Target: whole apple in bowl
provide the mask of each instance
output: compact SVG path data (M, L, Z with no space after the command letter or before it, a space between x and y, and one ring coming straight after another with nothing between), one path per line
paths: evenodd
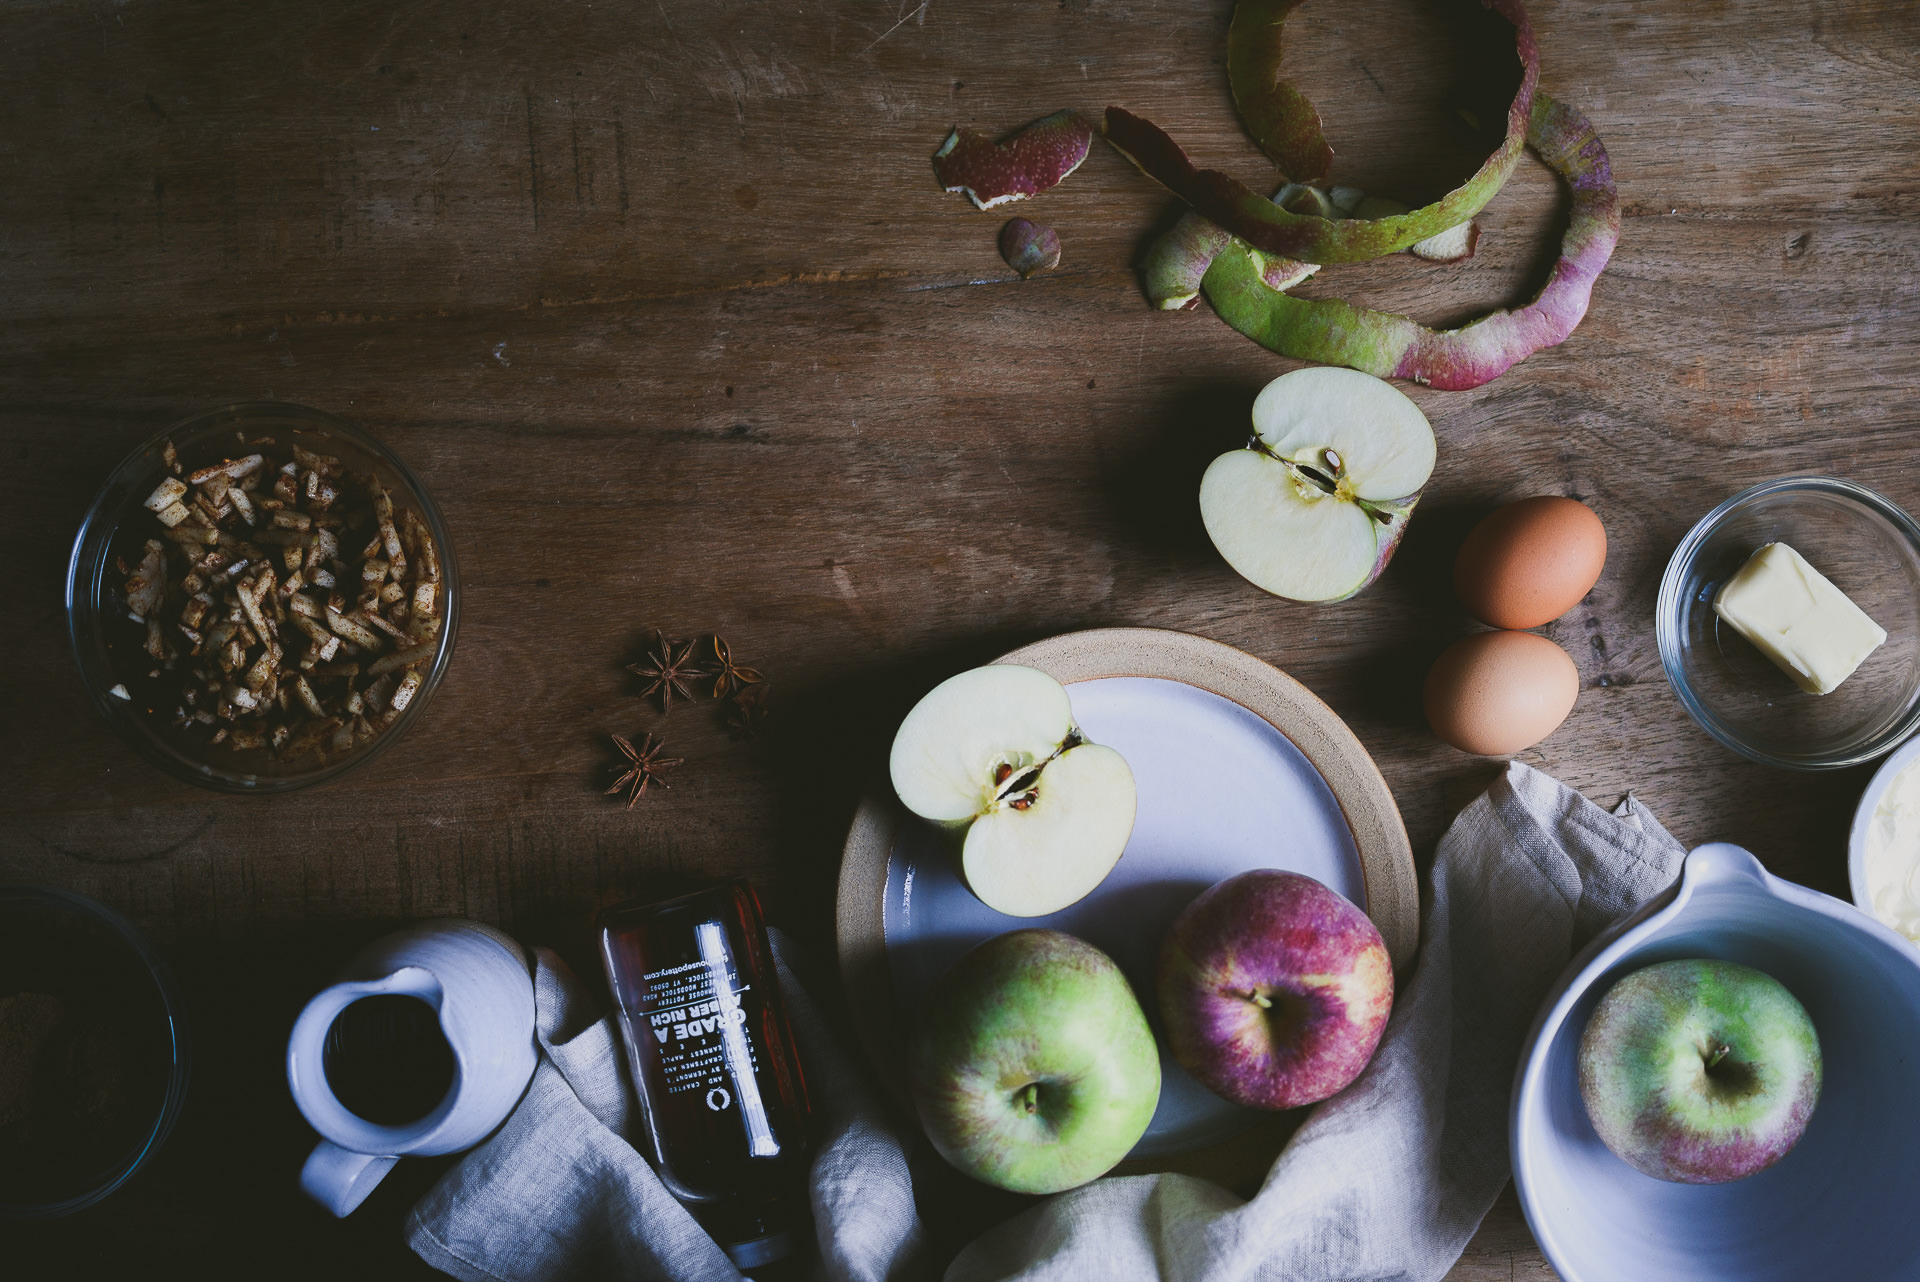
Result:
M963 672L939 684L913 707L897 732L890 754L890 775L897 794L907 809L961 836L961 872L966 885L986 906L1011 916L1031 917L1052 914L1084 898L1107 876L1122 855L1135 820L1136 786L1127 762L1114 749L1089 742L1077 728L1065 687L1046 672L1017 664L994 664Z
M908 1042L908 1090L929 1142L955 1168L992 1186L1042 1195L1075 1187L1106 1173L1130 1151L1147 1129L1159 1100L1161 1081L1158 1051L1143 1011L1117 964L1094 946L1057 930L1025 929L994 937L969 952L925 995Z
M1920 1278L1920 1218L1912 1215L1912 1190L1920 1184L1920 1093L1914 1090L1913 1066L1920 1063L1920 950L1851 905L1772 876L1745 850L1717 842L1692 851L1677 883L1627 919L1594 938L1547 994L1523 1048L1511 1104L1510 1147L1517 1194L1533 1233L1555 1274L1567 1282L1684 1278L1692 1282L1807 1282L1811 1279ZM1750 1178L1712 1185L1656 1180L1620 1159L1597 1135L1581 1096L1579 1047L1592 1013L1620 978L1662 962L1700 958L1732 962L1774 977L1801 1003L1817 1030L1822 1079L1818 1104L1802 1138L1785 1158ZM1565 929L1577 908L1570 903L1557 928Z
M1200 488L1201 515L1210 538L1232 568L1264 591L1297 602L1336 602L1351 597L1374 581L1388 564L1436 461L1436 440L1427 418L1408 397L1381 379L1349 369L1314 366L1273 379L1256 398L1252 412L1254 435L1248 447L1219 456L1206 470Z
M1578 1051L1580 1094L1597 1135L1615 1154L1648 1176L1681 1183L1716 1184L1746 1178L1777 1163L1799 1142L1813 1113L1823 1078L1818 1037L1804 1007L1777 980L1752 967L1710 959L1678 959L1649 966L1624 976L1609 989L1587 1022Z
M1174 922L1163 944L1157 970L1158 1007L1172 1057L1208 1089L1240 1105L1266 1109L1292 1108L1324 1100L1349 1085L1374 1056L1390 1013L1394 990L1391 960L1378 929L1357 906L1316 880L1294 872L1260 868L1220 882L1197 897Z

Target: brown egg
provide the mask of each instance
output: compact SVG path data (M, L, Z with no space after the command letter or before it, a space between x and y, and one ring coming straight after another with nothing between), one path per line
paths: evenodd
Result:
M1491 626L1512 629L1534 628L1556 619L1577 604L1594 586L1605 564L1606 533L1598 517L1585 505L1568 497L1540 496L1514 502L1492 512L1471 531L1457 555L1454 579L1457 594L1473 615Z
M1438 658L1427 676L1424 699L1426 717L1437 736L1464 752L1493 756L1512 755L1546 738L1566 719L1579 693L1579 675L1572 659L1559 645L1533 632L1498 631L1470 635L1453 644Z

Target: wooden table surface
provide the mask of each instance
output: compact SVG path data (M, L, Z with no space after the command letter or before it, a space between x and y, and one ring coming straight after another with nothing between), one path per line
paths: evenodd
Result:
M292 1014L354 946L407 918L476 916L578 958L595 902L724 872L752 876L833 994L831 902L844 827L904 708L938 677L1060 630L1117 624L1182 628L1244 648L1300 678L1349 722L1386 774L1421 857L1496 766L1445 748L1424 727L1416 695L1427 662L1467 625L1446 584L1463 529L1496 501L1551 491L1590 502L1612 536L1606 571L1589 600L1546 630L1575 656L1585 687L1569 722L1525 758L1607 804L1631 788L1684 840L1736 839L1792 878L1844 895L1844 827L1866 771L1785 775L1727 753L1688 720L1660 671L1651 616L1661 567L1688 524L1740 486L1795 471L1843 474L1920 510L1913 430L1920 379L1920 6L1909 0L1539 0L1543 88L1585 110L1610 149L1626 216L1621 245L1573 339L1471 393L1407 389L1437 428L1440 463L1407 542L1383 580L1348 604L1308 609L1264 597L1213 554L1196 515L1199 472L1243 437L1253 392L1288 367L1199 310L1149 311L1131 265L1174 202L1107 148L1023 213L1060 229L1063 267L1022 283L996 257L1000 219L937 189L926 159L953 123L1002 132L1055 108L1126 104L1256 184L1270 173L1236 125L1222 74L1229 1L664 0L632 5L73 0L0 6L0 598L12 607L0 635L0 875L95 894L148 928L182 972L197 1046L195 1083L178 1132L145 1176L91 1213L0 1237L7 1276L430 1277L399 1242L399 1218L440 1167L412 1161L345 1223L300 1202L292 1180L310 1136L287 1099L279 1061ZM252 397L309 403L368 425L418 470L447 512L467 581L453 668L421 722L372 769L275 800L218 796L170 780L134 757L86 703L64 637L65 551L95 487L131 445L196 408ZM1286 65L1327 118L1340 181L1415 200L1446 190L1480 159L1439 104L1474 55L1449 37L1448 10L1412 0L1306 5ZM1308 288L1451 323L1525 297L1550 263L1566 198L1531 159L1488 210L1478 258L1449 268L1398 259L1328 270ZM723 632L774 684L767 738L733 745L707 706L651 713L624 669L653 629ZM655 730L686 763L630 813L609 797L612 734ZM1452 1277L1550 1277L1508 1194Z

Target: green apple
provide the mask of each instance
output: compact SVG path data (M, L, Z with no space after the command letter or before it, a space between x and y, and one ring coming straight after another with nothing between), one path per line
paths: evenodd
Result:
M1596 1132L1609 1149L1643 1173L1664 1180L1694 1184L1726 1183L1757 1173L1782 1159L1801 1138L1815 1108L1823 1078L1818 1038L1807 1012L1782 984L1756 969L1719 960L1691 959L1661 963L1632 972L1609 989L1588 1021L1577 1053L1581 1095Z
M927 994L920 1006L908 1048L908 1083L917 1113L932 1146L957 1169L988 1184L1022 1193L1047 1194L1075 1187L1104 1174L1123 1158L1144 1134L1158 1103L1161 1081L1158 1051L1142 1009L1118 966L1104 953L1074 936L1046 929L1025 929L994 937L967 953Z

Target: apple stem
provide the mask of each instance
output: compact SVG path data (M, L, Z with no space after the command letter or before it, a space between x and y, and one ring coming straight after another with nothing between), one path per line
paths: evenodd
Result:
M1716 1044L1711 1050L1705 1067L1709 1070L1715 1068L1731 1051L1731 1047L1725 1044Z
M1020 1101L1026 1113L1030 1115L1037 1112L1038 1083L1030 1083L1021 1090Z
M1248 999L1263 1009L1271 1009L1273 1004L1269 996L1256 990L1249 992Z

